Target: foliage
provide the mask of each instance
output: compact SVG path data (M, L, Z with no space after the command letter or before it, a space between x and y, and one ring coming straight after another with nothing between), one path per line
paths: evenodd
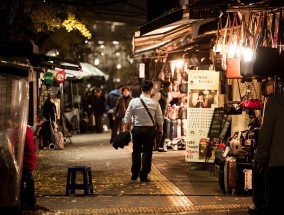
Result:
M71 6L65 7L49 3L46 3L34 6L27 4L25 8L25 13L30 13L30 17L36 31L37 32L53 32L63 27L69 32L73 30L77 30L86 38L90 39L92 35L85 25L78 20L72 12L73 8Z
M80 31L84 37L88 37L86 38L90 39L92 35L91 34L83 24L77 20L76 21L75 15L70 12L68 12L68 16L66 20L63 20L65 21L61 24L66 28L66 30L69 32L73 30L77 30L76 29Z

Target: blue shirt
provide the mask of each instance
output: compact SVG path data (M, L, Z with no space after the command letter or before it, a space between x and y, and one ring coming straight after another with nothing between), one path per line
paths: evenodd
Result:
M154 120L156 121L159 126L163 125L163 118L161 109L159 103L151 98L151 97L143 93L142 93L139 98L135 98L131 100L125 114L125 116L123 119L123 123L126 124L130 124L132 118L133 116L133 125L136 126L154 126L152 121L150 117L144 107L140 99L141 98L142 99L152 115Z

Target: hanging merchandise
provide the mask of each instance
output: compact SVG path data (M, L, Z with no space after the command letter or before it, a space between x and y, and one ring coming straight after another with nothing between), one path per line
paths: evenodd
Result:
M256 44L256 60L254 64L253 71L253 72L255 76L266 77L271 77L277 74L277 72L280 68L279 64L280 60L279 50L270 46L264 46L271 43L273 38L269 37L267 25L267 14L265 13L262 26L262 30L261 30L259 38ZM279 23L281 23L280 19L279 18Z
M226 73L227 71L226 77L232 79L236 78L240 78L242 77L240 74L240 41L239 34L240 30L238 29L239 27L237 21L237 15L235 12L234 16L230 32L229 39L227 47L227 57L226 62L227 66Z
M262 106L262 102L257 98L253 98L256 97L257 97L257 93L253 81L252 84L247 84L246 89L246 94L242 100L242 102L240 104L241 107L245 109L255 110L259 110ZM252 91L251 93L251 88L253 88L255 93L255 95L254 97Z
M53 84L54 82L54 74L51 72L46 72L43 77L44 78L44 82L47 84Z
M225 96L224 113L226 115L241 115L243 111L242 107L240 106L241 100L241 95L239 83L239 80L237 80L238 86L238 88L240 99L239 101L228 101L227 96L228 92L227 92ZM226 90L228 91L228 89Z
M242 28L244 44L242 48L242 52L240 64L240 74L244 77L250 77L254 76L253 71L253 67L255 60L255 55L253 47L254 39L253 41L254 36L253 34L255 29L256 21L257 21L256 16L253 21L252 18L252 14L250 14L248 24L246 24L245 17L244 15L242 18Z
M221 35L222 25L222 18L219 18L217 34L216 42L214 46L213 45L214 59L214 65L215 71L221 71L223 70L222 66L223 64L223 60L222 53L224 52L223 48L224 46L223 39Z

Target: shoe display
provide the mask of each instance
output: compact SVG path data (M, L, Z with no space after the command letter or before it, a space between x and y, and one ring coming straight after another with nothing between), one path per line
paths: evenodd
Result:
M147 178L145 179L141 178L143 179L140 179L140 182L151 182L151 180Z

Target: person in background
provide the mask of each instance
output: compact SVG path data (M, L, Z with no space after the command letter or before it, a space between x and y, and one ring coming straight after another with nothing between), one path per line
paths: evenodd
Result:
M248 212L251 214L279 214L282 210L283 198L281 198L284 192L284 146L283 142L284 138L284 116L283 112L284 106L284 92L279 93L270 97L266 104L264 112L263 124L261 126L258 137L258 140L256 144L256 151L254 159L255 170L257 174L264 170L264 166L268 166L268 206L267 211L262 211L257 208Z
M164 144L166 137L167 129L167 125L166 118L169 106L170 106L170 102L171 98L169 94L170 94L171 90L171 83L170 81L166 81L162 84L162 88L155 94L154 99L159 102L162 112L164 121L163 126L163 134L158 143L158 151L161 152L166 152L167 150L165 146L164 148Z
M105 104L106 100L104 96L103 97L102 92L100 88L95 88L93 92L94 93L93 102L92 100L94 114L95 118L95 129L96 133L103 133L103 124L102 120L105 113Z
M36 168L36 146L35 146L33 130L29 127L27 126L25 141L24 151L23 162L23 167L21 181L21 188L25 187L25 192L25 196L24 199L29 207L34 207L36 202L35 191L33 173ZM26 183L26 184L24 187L24 183Z
M34 182L33 173L36 168L36 148L34 140L34 136L33 131L31 127L27 125L26 127L26 131L24 147L23 162L21 180L21 189L25 188L25 192L23 196L21 192L21 204L25 203L30 207L34 207L35 203L35 193ZM20 144L19 133L20 125L21 121L20 120L20 116L18 112L17 111L14 115L13 113L12 119L10 124L12 129L13 129L12 140L12 144L14 147L14 152L17 158L18 152L18 145Z
M131 169L132 175L131 180L137 180L138 176L140 177L140 182L148 182L152 181L147 177L151 170L153 147L156 135L156 130L151 119L143 105L140 99L141 98L144 102L153 118L159 126L158 131L162 136L163 130L163 117L161 109L159 103L150 97L152 93L153 89L153 82L149 80L144 80L141 85L142 93L139 98L133 98L130 102L123 119L124 126L123 127L124 131L129 130L131 124L132 119L134 120L133 124L132 135L133 148L132 157L132 164Z
M122 119L124 118L127 107L128 109L129 102L134 98L130 96L130 89L127 87L123 87L122 90L122 96L120 97L119 98L114 108L113 113L113 118L114 122L113 129L111 135L111 141L109 142L113 142L114 138L116 137L117 133L122 131L123 129Z
M111 130L111 137L115 136L115 132L113 130L114 125L113 114L113 110L116 104L118 99L122 94L121 90L122 90L123 85L119 85L116 89L111 91L107 96L106 99L105 108L107 112L107 115L109 123L109 127ZM110 144L112 141L112 137L110 140Z
M54 102L54 98L53 95L49 94L48 93L48 97L43 106L43 110L42 115L44 117L48 120L53 120L51 121L56 122L56 107Z
M54 123L52 122L56 122L56 107L54 102L53 95L49 94L48 93L48 97L43 106L42 117L44 117L46 120L43 124L41 129L39 133L43 138L43 145L44 147L48 147L50 143L54 143L54 142L51 131L51 126L54 126Z

